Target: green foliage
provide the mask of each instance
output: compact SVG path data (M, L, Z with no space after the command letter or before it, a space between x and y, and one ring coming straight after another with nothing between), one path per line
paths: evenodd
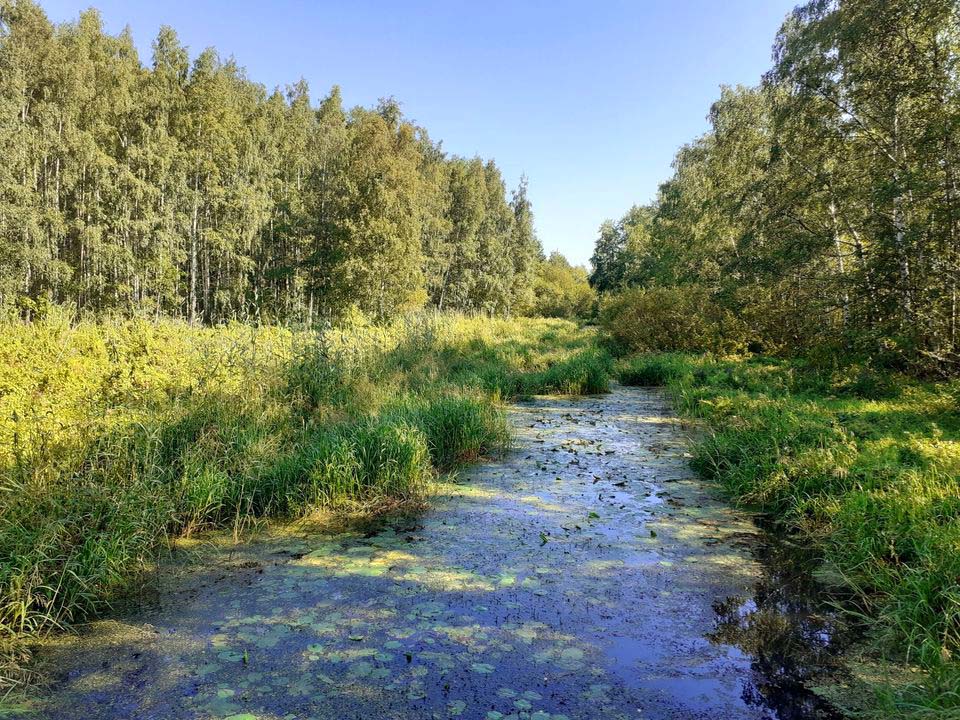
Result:
M5 647L22 638L95 613L129 586L131 580L154 563L166 539L220 526L239 531L259 518L296 516L318 510L373 512L424 499L430 478L500 449L509 439L499 399L529 392L599 392L606 388L609 361L588 348L592 337L570 322L558 320L509 320L419 313L377 326L357 315L349 325L319 333L238 324L212 329L174 321L70 322L54 311L45 321L0 323L0 558L0 645Z
M306 501L311 504L334 507L359 501L373 502L408 500L421 494L431 473L430 456L426 439L419 430L403 423L373 420L367 420L340 430L327 437L321 437L317 446L311 450L313 461L307 476Z
M406 400L395 408L385 410L385 415L393 420L404 422L417 429L425 436L432 464L442 472L475 460L505 445L509 438L505 417L500 409L480 395L457 394Z
M891 712L908 714L910 702L920 718L934 707L945 713L958 711L955 689L960 681L960 670L955 659L960 650L960 506L957 483L960 472L960 415L957 411L956 383L924 384L899 376L849 368L830 372L806 364L760 359L723 361L687 356L640 357L625 366L643 382L665 377L683 412L700 418L708 431L695 447L695 466L734 498L772 516L778 523L812 541L824 557L823 577L844 587L857 611L872 619L871 631L895 657L919 663L930 673L922 684L890 696Z
M492 314L510 313L527 303L533 265L542 253L533 231L532 215L524 178L509 204L505 198L505 189L500 172L492 162L483 163L478 157L471 160L456 158L449 162L447 184L448 208L445 213L449 228L446 240L430 243L428 264L434 271L427 285L432 304L441 310L480 311Z
M601 227L593 262L592 283L601 293L617 293L624 287L698 287L706 310L700 331L719 337L729 331L728 320L713 307L735 314L751 329L749 340L761 351L802 357L815 348L843 359L863 359L889 369L910 370L913 374L951 376L960 368L957 280L960 275L960 216L956 209L956 178L960 150L955 131L960 118L957 66L960 61L960 10L954 1L808 0L787 17L773 45L774 65L759 88L724 88L710 111L711 131L677 151L673 176L661 186L655 203ZM711 344L693 343L685 348L660 333L636 345L651 350L716 349ZM674 336L683 337L688 326L679 324Z
M529 314L542 317L585 318L592 313L595 300L595 295L588 282L586 268L571 266L563 255L553 252L548 259L541 262L536 266L534 285L534 299L529 309Z
M673 287L631 288L605 299L601 308L601 324L616 344L630 351L650 352L695 351L734 352L746 347L747 328L732 312L718 305L706 290L698 286Z
M524 179L510 201L495 163L446 156L423 128L403 117L396 100L383 100L375 107L345 110L337 86L315 108L304 80L272 93L250 80L240 66L209 48L192 60L172 29L160 29L148 68L141 63L129 33L107 35L96 10L85 11L75 23L52 24L33 0L13 0L0 6L0 312L14 311L26 319L41 316L52 302L85 314L168 315L210 324L231 321L324 323L356 309L383 320L431 302L441 308L507 313L529 302L532 268L540 256Z
M555 393L568 395L597 394L608 392L613 362L609 355L602 351L592 349L583 351L552 365L543 371L521 376L519 385L523 394L534 394Z
M617 375L620 382L628 386L655 387L665 386L678 380L689 371L689 366L683 355L657 354L647 354L626 358L617 364Z
M589 276L590 285L598 292L604 293L619 290L629 285L639 283L645 274L646 255L650 252L652 225L656 213L652 207L634 206L619 222L606 221L602 224L591 260L592 271Z

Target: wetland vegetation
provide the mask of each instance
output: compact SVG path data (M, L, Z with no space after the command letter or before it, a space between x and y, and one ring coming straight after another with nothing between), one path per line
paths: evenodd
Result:
M510 193L495 162L450 154L391 99L348 110L336 86L315 104L304 81L271 93L211 49L192 59L171 28L160 30L149 65L141 62L129 32L111 36L93 9L71 23L53 24L32 0L0 0L0 693L14 689L3 712L68 716L79 706L112 719L152 710L162 717L266 719L317 712L549 720L679 713L806 720L838 717L960 719L960 304L960 215L957 211L960 14L955 0L813 0L795 8L776 37L772 67L757 87L724 88L709 114L709 131L681 149L655 200L601 226L589 270L542 250L524 177ZM176 548L200 538L226 546L182 567L147 614L117 614L146 578L162 578ZM104 641L93 628L69 637L84 622L106 617L120 629ZM302 519L336 519L341 533L312 532ZM61 673L36 684L41 666Z
M423 501L433 477L498 450L508 442L501 402L524 394L600 392L607 388L609 360L575 324L560 320L495 320L449 315L419 315L382 325L361 324L321 333L241 326L207 329L176 322L71 323L54 320L5 326L2 359L4 503L0 523L3 601L2 627L6 644L96 612L133 577L155 561L165 539L225 526L238 534L260 518L296 516L320 508L362 512Z
M701 423L705 435L693 446L693 465L735 501L758 512L784 534L806 543L819 560L814 576L832 588L852 623L863 630L878 655L924 668L924 679L893 688L895 673L870 682L880 699L879 717L900 715L953 717L960 679L954 658L960 635L958 527L960 422L957 382L923 382L900 374L871 372L857 367L824 370L804 361L787 361L758 356L742 358L663 354L628 358L619 365L621 381L630 384L668 386L679 412ZM842 708L846 698L834 698Z

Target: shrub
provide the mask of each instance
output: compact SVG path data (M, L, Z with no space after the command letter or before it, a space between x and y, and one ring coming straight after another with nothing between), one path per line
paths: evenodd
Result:
M728 353L742 350L746 347L748 336L746 326L730 312L720 307L705 289L693 285L679 287L629 288L607 299L601 309L601 324L619 346L634 352L703 352Z
M538 264L534 284L534 298L530 314L545 317L572 318L583 318L592 314L597 295L588 282L588 271L580 266L572 266L562 254L555 252L548 258Z

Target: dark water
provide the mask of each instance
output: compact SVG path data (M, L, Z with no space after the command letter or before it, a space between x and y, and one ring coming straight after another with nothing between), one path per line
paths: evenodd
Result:
M731 596L715 602L715 629L707 636L712 642L733 645L750 658L754 679L750 692L754 701L767 705L780 720L802 720L806 718L841 718L840 714L808 690L809 686L843 674L843 653L854 638L855 630L849 628L831 604L827 593L811 579L816 562L808 548L794 546L779 539L771 533L763 533L751 547L754 556L761 564L763 573L748 595Z
M157 607L126 620L95 624L85 633L43 653L55 679L41 710L49 718L201 718L242 720L459 717L492 720L665 719L669 718L817 720L835 715L804 687L832 670L843 633L814 591L796 553L771 541L744 515L713 499L687 467L685 438L658 392L620 387L607 397L539 400L519 406L512 415L518 436L515 449L499 460L478 466L440 488L432 509L420 517L335 536L289 535L251 543L203 564L160 590Z

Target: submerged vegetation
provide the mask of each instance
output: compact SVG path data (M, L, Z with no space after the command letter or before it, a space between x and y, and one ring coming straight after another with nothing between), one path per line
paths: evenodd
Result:
M97 611L154 561L167 538L218 526L241 530L259 518L297 516L319 508L368 512L421 501L433 476L497 450L509 441L499 399L533 392L592 393L606 389L610 361L575 324L560 320L505 320L429 314L409 316L381 326L357 320L342 329L314 332L237 325L207 329L172 321L69 322L52 317L37 324L8 323L0 327L0 552L0 638L10 649L20 640Z
M958 383L925 383L859 366L826 371L808 363L764 358L724 359L677 354L641 355L620 362L619 375L624 384L668 385L682 413L702 419L707 432L695 446L693 465L735 499L763 513L791 534L798 534L823 554L822 580L836 586L871 638L893 659L918 664L928 672L922 682L897 693L881 684L882 716L915 710L918 717L955 717L960 711L960 672L955 657L960 651L960 422Z

